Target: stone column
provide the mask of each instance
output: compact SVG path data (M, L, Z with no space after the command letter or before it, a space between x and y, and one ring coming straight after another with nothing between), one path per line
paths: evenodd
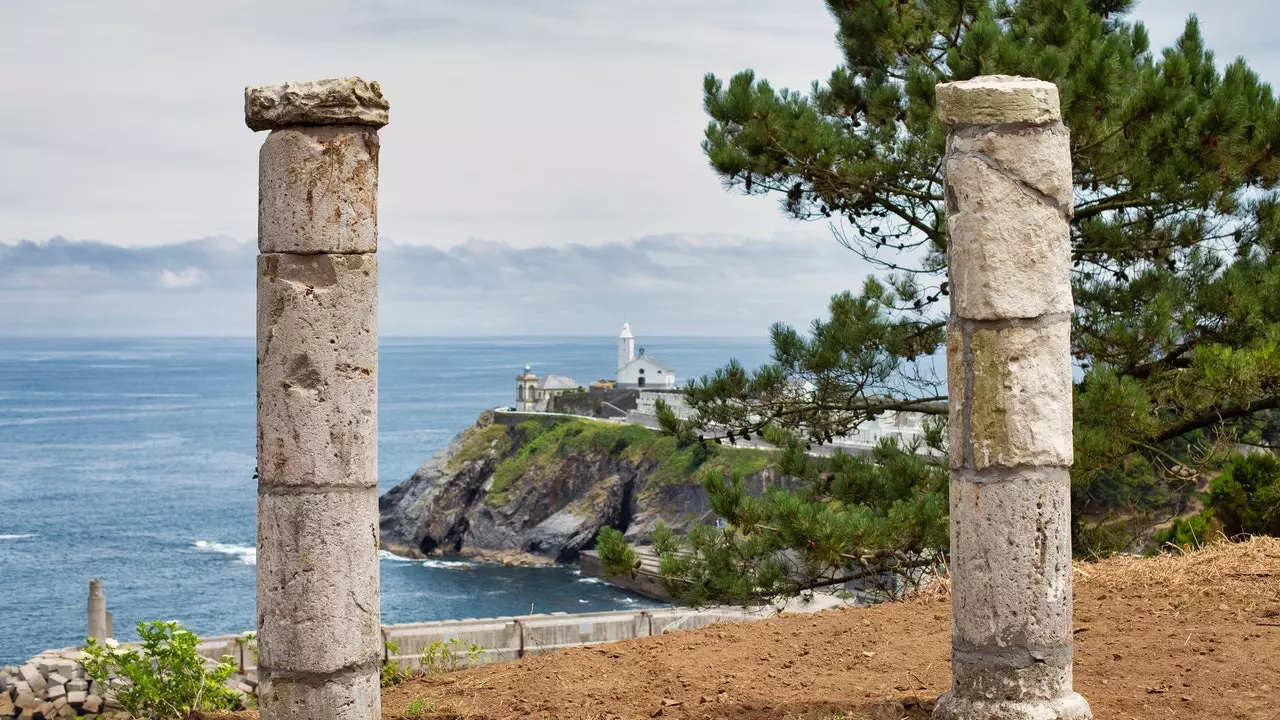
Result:
M100 579L90 579L87 607L88 613L88 638L102 641L110 637L107 620L107 615L105 603L105 597Z
M381 658L376 470L377 330L376 192L379 149L378 129L388 122L388 106L377 83L345 78L246 89L246 122L253 130L270 130L260 153L258 292L257 315L258 419L258 625L260 712L263 720L375 720L380 714L379 665Z
M947 337L950 451L950 513L953 625L953 689L941 698L933 717L940 720L1054 720L1091 718L1087 702L1072 690L1072 611L1069 465L1072 461L1072 372L1069 350L1071 312L1069 219L1072 212L1072 180L1069 135L1061 120L1057 87L1047 82L1001 75L937 85L937 111L949 130L945 168L951 314Z

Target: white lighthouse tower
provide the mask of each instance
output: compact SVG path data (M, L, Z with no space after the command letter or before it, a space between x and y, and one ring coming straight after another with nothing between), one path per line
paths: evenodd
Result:
M629 323L624 323L622 330L619 336L618 355L618 369L620 370L630 362L635 359L635 340Z

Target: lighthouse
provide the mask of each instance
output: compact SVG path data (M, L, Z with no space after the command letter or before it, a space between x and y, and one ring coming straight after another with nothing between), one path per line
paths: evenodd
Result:
M633 360L635 359L635 340L629 323L624 323L622 330L619 336L618 351L618 362L617 369L620 370Z

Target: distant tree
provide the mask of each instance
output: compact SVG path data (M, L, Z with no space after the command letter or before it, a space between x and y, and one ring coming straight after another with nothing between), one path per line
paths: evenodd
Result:
M1174 46L1153 54L1143 25L1126 20L1133 0L827 0L845 62L807 94L775 89L748 69L727 80L705 77L706 156L728 189L777 197L786 216L828 223L839 242L879 269L857 292L832 297L829 317L815 321L806 334L780 323L772 327L773 361L752 371L735 362L689 385L687 401L696 414L689 427L716 428L717 437L772 436L810 444L845 434L885 412L905 410L941 415L946 385L929 360L944 343L948 288L942 170L945 129L935 117L934 87L941 82L999 73L1037 77L1058 84L1074 162L1075 213L1071 223L1075 299L1072 350L1084 376L1075 388L1076 460L1072 473L1076 517L1170 511L1192 487L1196 469L1222 463L1221 449L1244 420L1280 406L1280 220L1276 192L1280 161L1280 115L1273 91L1239 58L1219 72L1192 16ZM744 577L734 585L706 585L705 597L736 597L753 584L762 595L775 587L761 558L785 544L803 567L813 558L836 558L811 525L777 527L778 543L738 543L736 550L715 555L707 572L688 571L675 551L663 557L674 581ZM796 518L816 516L834 502L845 508L876 501L864 496L837 498L818 490L771 497L751 506L762 516L775 517L790 503ZM691 536L682 553L710 549L704 533Z

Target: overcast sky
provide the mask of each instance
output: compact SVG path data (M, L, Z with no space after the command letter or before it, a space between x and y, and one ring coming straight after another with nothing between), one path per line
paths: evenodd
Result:
M475 288L424 265L414 272L439 284L424 295L384 295L384 333L489 334L523 328L530 334L592 333L645 312L630 305L670 306L675 296L688 306L656 313L653 333L759 334L776 318L801 322L821 313L831 291L860 285L866 268L837 251L824 226L787 222L772 200L724 193L701 153L701 76L752 68L778 86L805 88L839 63L833 24L820 0L200 0L3 0L0 8L0 245L1 333L69 332L251 334L251 288L222 277L221 252L249 279L255 226L257 149L263 138L243 124L243 87L351 74L378 80L391 104L391 124L383 130L379 230L404 262L430 263L485 247L480 264L509 294ZM1243 54L1266 80L1280 79L1280 51L1270 39L1280 20L1272 0L1147 0L1138 10L1158 47L1173 40L1189 12L1199 13L1208 43L1223 60ZM624 273L634 285L588 312L575 308L574 282L615 272L619 256L648 262ZM560 277L560 288L511 270L532 257L576 264L581 273ZM523 297L541 313L494 317L498 297ZM119 271L108 256L138 270L127 288L97 276ZM104 316L98 323L76 316L82 303ZM137 250L203 239L216 238L160 252ZM413 302L450 306L447 319ZM411 252L412 246L434 246L440 257ZM796 247L797 263L774 261ZM136 248L103 256L103 245ZM206 308L217 296L227 311ZM490 293L483 302L465 293Z

